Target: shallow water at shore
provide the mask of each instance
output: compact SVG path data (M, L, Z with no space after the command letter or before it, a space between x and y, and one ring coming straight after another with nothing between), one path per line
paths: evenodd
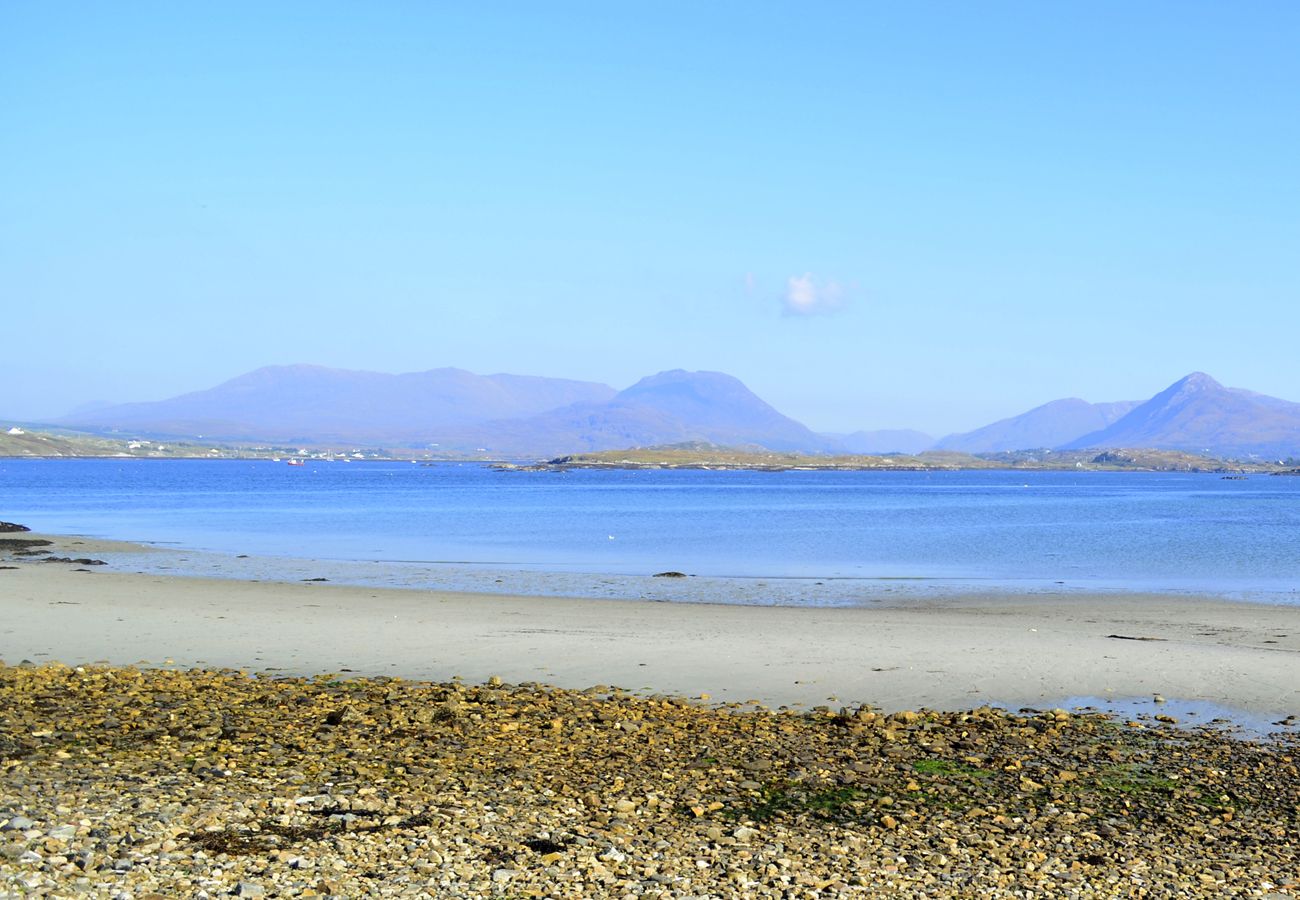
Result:
M1120 723L1134 722L1144 727L1167 725L1183 731L1208 731L1248 740L1263 740L1295 733L1295 719L1280 718L1275 714L1261 714L1232 705L1185 698L1163 698L1157 701L1151 697L1111 696L1070 696L1050 705L1041 704L1031 709L1062 708L1072 712L1105 714ZM1007 704L996 704L1015 712L1025 709Z
M1300 604L1300 479L1256 477L1236 482L1205 474L1030 472L745 472L643 471L503 472L475 464L315 463L293 468L264 461L4 460L0 465L6 516L42 530L148 542L185 551L121 563L134 570L261 580L315 578L360 585L489 592L791 605L858 605L973 592L1137 591L1212 595L1282 604ZM650 578L668 569L691 578Z
M141 553L115 551L97 554L119 571L186 577L218 578L259 582L317 582L364 587L447 592L757 606L828 607L891 607L927 602L955 602L993 593L1031 599L1036 595L1124 593L1129 585L1098 582L1069 584L1041 579L778 577L713 575L669 577L514 567L486 564L267 557L185 549L162 545ZM1292 604L1284 593L1247 591L1217 594L1171 588L1159 593L1237 601Z

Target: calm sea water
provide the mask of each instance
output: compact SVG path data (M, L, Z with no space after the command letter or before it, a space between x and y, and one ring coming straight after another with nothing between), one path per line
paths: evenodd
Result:
M1032 472L938 472L934 473L645 471L508 472L476 464L310 463L300 468L264 461L0 460L0 517L43 530L156 543L186 551L124 561L129 566L235 577L291 577L315 574L361 583L752 602L849 603L884 594L980 589L1027 591L1097 589L1216 593L1286 603L1300 603L1300 478L1256 476L1240 482L1199 474ZM644 577L671 568L699 578L671 580Z

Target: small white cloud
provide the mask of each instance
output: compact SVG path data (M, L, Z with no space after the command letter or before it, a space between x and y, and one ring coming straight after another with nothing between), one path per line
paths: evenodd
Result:
M807 316L834 312L843 307L846 301L846 293L842 285L834 280L823 280L819 282L810 272L800 276L792 276L788 278L785 292L782 299L785 314L790 315Z

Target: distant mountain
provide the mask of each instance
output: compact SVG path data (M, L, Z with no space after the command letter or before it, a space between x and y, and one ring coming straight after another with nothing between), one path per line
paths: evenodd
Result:
M915 453L930 449L974 454L1036 449L1149 448L1238 457L1254 455L1278 458L1300 455L1300 404L1223 386L1202 372L1188 376L1146 402L1090 403L1077 399L1058 400L965 434L950 435L937 442L916 431L879 431L821 436L774 409L732 376L716 372L669 371L650 376L621 391L593 382L502 374L483 376L451 367L397 375L296 365L264 367L209 389L155 402L85 407L59 420L59 425L105 434L275 444L345 444L428 448L443 452L488 452L494 456L523 458L699 442L725 447L748 446L808 453Z
M934 445L934 449L951 450L968 453L984 453L1043 448L1055 448L1075 440L1081 436L1101 430L1123 417L1137 406L1138 402L1089 403L1076 397L1049 402L1018 416L998 421L973 431L947 436Z
M1239 389L1225 387L1206 374L1197 372L1183 378L1107 427L1085 434L1065 444L1063 449L1122 447L1152 447L1235 457L1254 455L1284 457L1300 454L1300 404Z
M497 419L525 417L577 403L599 403L614 397L614 388L598 383L512 375L481 376L452 367L399 375L334 369L309 365L264 367L211 388L161 401L82 409L63 418L58 424L98 430L129 431L159 435L254 441L421 441L442 430Z
M619 393L604 384L514 375L483 376L452 368L397 375L297 365L262 368L209 389L155 402L126 404L79 411L64 418L58 424L101 432L245 442L428 445L445 452L487 451L495 455L525 457L696 441L809 452L833 449L833 443L773 409L732 376L714 372L669 371L648 377Z
M814 449L826 447L829 443L798 422L780 413L753 393L738 379L720 372L672 370L644 378L615 397L608 405L609 409L634 416L651 412L666 415L694 434L683 440L702 440L725 445L738 445L752 442L774 449Z
M849 434L824 434L823 436L835 442L840 451L855 454L881 454L898 453L911 455L933 448L936 442L934 437L916 430L902 429L892 430L859 431Z
M504 455L544 455L694 442L705 442L723 446L756 445L775 450L825 451L834 447L832 442L782 414L755 395L740 380L722 373L673 370L644 378L605 403L581 403L520 420L491 422L448 437L455 444L473 443Z

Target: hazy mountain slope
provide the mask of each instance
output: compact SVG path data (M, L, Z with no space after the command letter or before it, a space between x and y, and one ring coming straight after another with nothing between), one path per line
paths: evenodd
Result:
M892 453L915 454L934 447L936 441L934 437L919 431L907 429L883 430L860 431L847 434L824 434L823 436L833 441L842 452L857 454L883 454Z
M1154 447L1230 456L1257 454L1267 456L1289 456L1300 453L1300 404L1239 389L1226 388L1205 373L1189 374L1109 426L1084 435L1068 443L1066 449L1113 447Z
M155 402L117 405L68 415L60 423L88 428L129 430L170 435L196 435L235 440L418 440L437 430L493 419L527 416L579 402L598 402L614 396L614 390L606 385L568 380L506 375L482 376L452 368L397 375L296 365L264 367L209 389Z
M757 397L742 382L724 373L674 370L645 378L603 404L577 404L522 420L493 422L450 435L448 441L460 445L471 443L505 455L542 455L699 441L726 446L753 444L774 449L816 451L830 449L832 442L785 416Z
M936 449L975 453L1057 447L1081 436L1104 428L1122 417L1137 406L1137 402L1089 403L1076 397L1049 402L1017 416L1002 420L969 432L947 436L934 445Z
M451 368L396 375L299 365L262 368L209 389L157 402L118 405L69 415L62 423L101 431L261 442L339 442L435 445L442 451L488 451L500 455L532 456L697 441L726 445L749 444L784 450L818 451L832 448L832 443L770 407L735 378L721 373L672 371L651 376L620 392L601 384L516 375L481 376Z
M753 393L738 379L720 372L672 370L645 378L618 394L609 404L612 410L633 414L649 411L668 415L685 429L697 432L699 436L686 438L690 440L707 440L717 444L758 443L775 449L790 448L816 448L829 443L798 422L780 413Z

